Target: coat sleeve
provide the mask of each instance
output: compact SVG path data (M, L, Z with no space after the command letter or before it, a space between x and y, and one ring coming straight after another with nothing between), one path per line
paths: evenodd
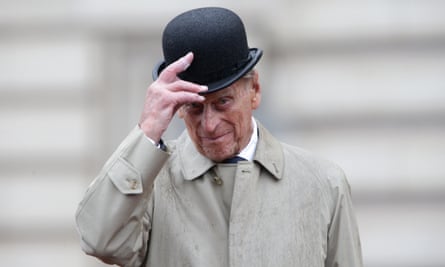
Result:
M76 214L76 221L81 240L82 249L88 254L96 257L107 263L122 266L141 266L147 251L149 233L151 226L152 207L151 199L153 184L155 178L167 160L169 154L154 146L137 126L121 144L104 166L102 170L89 187L78 207Z
M332 189L333 203L334 208L328 232L328 246L327 250L326 267L363 267L360 241L357 223L353 209L351 195L350 187L341 168L336 168L335 174L330 177Z

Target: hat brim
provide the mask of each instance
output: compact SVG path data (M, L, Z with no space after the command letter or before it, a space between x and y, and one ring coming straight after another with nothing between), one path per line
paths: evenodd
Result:
M246 65L235 73L217 81L206 84L200 84L208 86L208 91L200 94L207 94L212 93L225 88L231 85L235 82L241 78L251 70L258 62L262 56L262 50L257 48L249 48L249 57L250 59ZM160 74L166 66L165 61L161 61L155 66L153 70L152 75L153 80L157 80Z

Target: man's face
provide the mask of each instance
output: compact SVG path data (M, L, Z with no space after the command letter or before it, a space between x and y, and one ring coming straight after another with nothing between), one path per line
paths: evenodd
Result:
M240 152L249 142L252 132L252 112L259 106L261 98L261 93L258 81L258 75L256 70L250 78L242 78L230 86L216 92L205 95L206 99L203 103L192 103L184 105L179 111L179 116L184 119L189 134L199 152L213 161L219 162Z

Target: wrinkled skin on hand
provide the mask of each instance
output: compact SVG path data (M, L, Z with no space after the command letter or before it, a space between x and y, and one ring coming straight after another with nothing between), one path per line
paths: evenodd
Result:
M161 73L158 79L151 84L147 89L142 113L139 121L139 125L145 135L154 141L159 142L163 133L165 132L173 117L179 108L186 103L201 102L206 99L197 93L207 91L207 87L179 79L177 75L187 69L193 61L193 53L189 52L188 54L169 65Z

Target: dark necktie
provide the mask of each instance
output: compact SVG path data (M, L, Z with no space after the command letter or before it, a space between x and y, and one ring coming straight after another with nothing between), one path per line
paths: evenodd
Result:
M246 161L246 159L238 156L237 156L230 158L226 159L223 161L221 162L226 163L237 163L239 161Z

